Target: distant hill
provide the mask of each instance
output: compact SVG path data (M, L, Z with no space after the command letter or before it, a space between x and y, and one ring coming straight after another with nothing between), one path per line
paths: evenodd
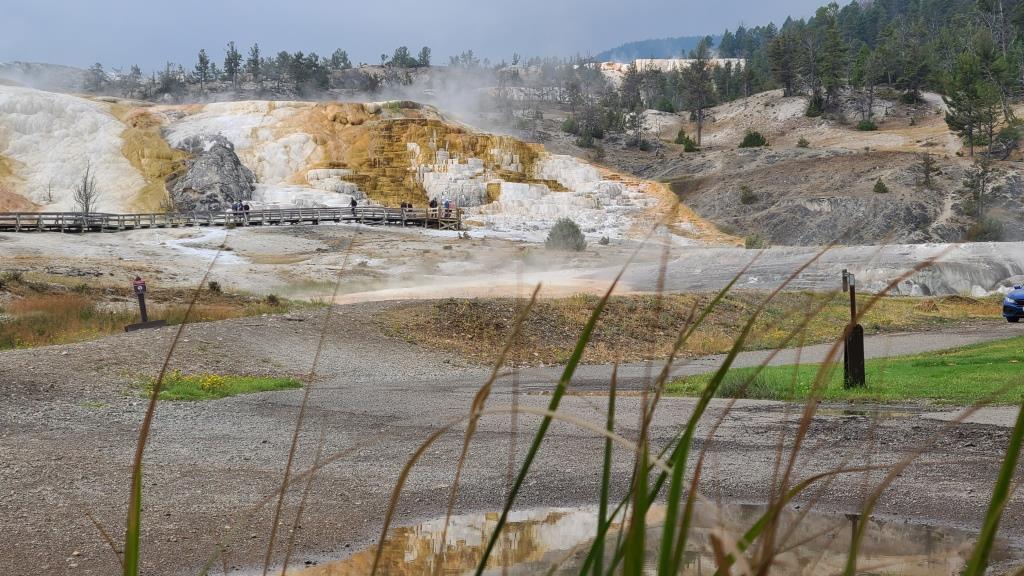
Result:
M74 67L51 64L14 61L15 62L0 62L0 82L9 83L36 88L42 90L49 90L63 92L73 92L82 90L87 71Z
M630 42L600 53L593 58L598 61L611 61L625 63L631 63L634 59L645 58L671 58L683 56L698 45L703 36L684 36L658 39L652 39ZM718 36L712 36L716 44L722 38Z

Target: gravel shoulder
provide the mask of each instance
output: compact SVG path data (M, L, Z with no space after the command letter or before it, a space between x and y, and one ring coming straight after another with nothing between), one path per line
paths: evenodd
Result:
M117 561L87 517L87 511L119 541L123 528L131 458L145 405L132 385L158 371L175 329L117 335L88 343L0 353L0 518L6 519L5 538L0 539L0 573L109 574L117 572ZM309 504L300 524L294 520L304 484L287 493L281 533L295 533L294 564L343 556L372 542L378 534L393 484L407 458L432 431L465 415L488 370L451 355L430 352L380 333L373 320L389 303L338 307L330 318L300 440L296 470L309 468L322 432L325 454L337 458L312 481ZM143 523L143 572L147 574L193 574L229 534L228 571L250 568L262 559L269 533L272 506L258 506L279 486L303 390L250 395L196 404L161 403L146 458ZM978 526L1009 434L1004 427L980 423L953 425L919 415L927 410L910 406L908 416L880 419L838 411L816 416L796 468L801 478L847 463L893 463L914 447L927 446L919 460L898 478L879 503L879 513L915 521L970 528ZM320 339L325 310L187 326L170 366L184 371L300 375L308 373ZM793 409L777 402L743 402L729 412L711 443L703 487L709 497L749 503L765 499L780 436L787 447L797 426ZM596 502L603 442L590 433L556 422L521 495L520 507L581 505ZM538 420L522 415L512 444L507 416L484 417L471 449L458 504L459 511L492 511L502 502L511 445L517 458L523 455ZM399 526L442 515L461 441L458 425L429 449L409 479L395 519ZM546 406L550 372L499 379L488 406ZM854 510L880 473L842 477L823 489L818 507L827 510ZM652 425L652 443L663 446L694 407L691 398L664 399ZM578 417L603 422L604 398L575 394L564 399L561 409ZM1024 538L1024 496L1016 494L1005 514L1004 535L1016 539ZM635 437L639 397L623 394L618 406L620 434ZM926 340L954 345L992 336L994 326ZM617 492L626 489L632 457L621 449L613 466ZM916 337L900 337L872 350L916 351ZM699 446L725 404L715 401L702 427ZM596 387L604 367L583 368L582 385Z

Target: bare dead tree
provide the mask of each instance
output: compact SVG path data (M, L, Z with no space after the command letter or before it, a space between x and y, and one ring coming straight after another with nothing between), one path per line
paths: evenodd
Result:
M96 208L100 195L96 187L95 177L91 174L91 166L88 166L82 178L80 183L75 186L73 198L76 207L79 212L86 214L93 212Z

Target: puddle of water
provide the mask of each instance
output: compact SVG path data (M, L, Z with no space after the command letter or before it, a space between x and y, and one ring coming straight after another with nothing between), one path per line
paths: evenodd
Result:
M209 229L198 236L167 240L166 244L184 254L194 256L206 260L212 260L216 255L218 264L234 264L243 263L244 259L231 251L221 251L218 257L218 250L204 247L201 245L211 243L218 246L223 240L227 230Z
M512 514L492 555L486 574L577 574L596 532L596 509L536 509ZM909 576L954 576L964 569L975 538L971 533L952 529L870 519L859 560L859 573L879 573ZM473 573L498 518L497 513L453 516L445 542L441 541L443 518L395 530L385 544L379 573L390 575L433 574L438 561L442 563L441 574L452 576ZM779 538L793 529L776 560L775 574L800 574L842 573L846 558L845 552L858 518L854 515L810 513L797 523L799 511L787 510L783 516ZM714 574L715 564L710 535L723 529L734 539L764 514L763 505L699 505L696 511L682 574L689 575ZM369 574L376 550L372 547L347 558L304 569L287 571L288 576L352 576ZM653 508L648 516L648 564L644 573L656 574L658 526L664 517L664 508ZM1022 552L999 541L992 555L992 562L1024 564ZM614 532L608 546L614 546Z
M866 407L860 408L838 408L834 407L824 408L819 407L814 414L820 416L845 417L860 417L886 419L913 418L920 415L913 412L890 409Z

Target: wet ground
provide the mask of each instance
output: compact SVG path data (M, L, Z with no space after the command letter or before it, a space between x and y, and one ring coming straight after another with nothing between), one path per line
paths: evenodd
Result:
M174 332L165 329L115 336L88 343L0 353L0 517L8 519L0 546L0 574L110 574L118 571L116 558L104 543L87 512L119 541L123 530L131 456L145 404L134 386L157 372ZM432 353L379 333L372 320L388 303L341 307L330 321L300 435L295 471L308 470L323 434L323 459L331 459L309 486L309 504L296 520L305 481L288 491L272 564L280 564L293 534L292 567L339 557L370 546L378 536L393 486L404 463L430 434L464 416L489 371L456 357ZM260 564L268 544L275 491L280 484L303 392L288 390L201 403L161 403L145 464L142 561L144 574L195 574L210 557L219 571L242 572ZM923 414L922 407L896 407L881 415L825 411L814 418L794 466L800 478L848 465L893 464L914 450L922 453L879 499L878 515L942 529L978 529L1010 432L994 423L951 424ZM741 402L725 413L726 403L715 401L698 431L696 447L708 450L701 491L714 502L756 502L766 500L777 452L789 455L797 428L797 409L775 402ZM194 372L308 374L323 330L324 310L282 317L247 318L187 327L170 367ZM517 510L594 506L598 494L603 442L593 433L566 423L555 423L517 502ZM483 417L468 458L456 510L460 515L500 510L511 463L520 462L538 422L536 416L497 414ZM460 423L425 452L412 474L396 509L395 526L411 526L442 516L461 443ZM856 512L883 472L844 475L814 491L816 513ZM694 407L691 398L663 399L651 426L651 443L659 449L669 443ZM550 396L522 393L544 385L501 377L487 407L545 407ZM603 425L606 397L567 396L560 407L566 414ZM627 395L619 399L616 432L635 439L640 397ZM1018 490L1006 511L1002 534L1011 541L1024 537L1024 498ZM613 466L613 497L621 497L629 480L633 455L617 448ZM595 392L602 367L587 367L581 375ZM717 418L723 419L713 438L706 438ZM216 553L219 543L227 545L223 561ZM928 413L956 413L927 406Z
M322 225L232 229L166 229L87 234L2 233L0 239L3 271L19 271L70 284L121 285L139 273L157 287L195 288L222 247L210 277L229 291L307 299L329 299L340 275L339 303L429 298L528 295L532 286L543 283L542 296L562 296L580 293L601 294L631 256L633 260L621 281L619 293L656 291L664 252L657 242L670 241L664 289L675 292L717 291L745 269L735 288L769 290L778 287L821 250L813 247L775 247L764 250L697 246L680 237L655 236L653 242L638 250L639 242L619 239L603 246L593 238L584 252L569 254L544 250L543 244L494 236L472 229L468 239L456 232L346 225ZM1023 243L973 243L833 247L789 283L789 290L838 291L843 268L857 274L859 291L879 291L917 265L930 264L895 286L892 293L912 295L985 294L999 289L1024 272Z
M486 574L578 574L595 538L598 512L596 508L540 508L512 513L492 553ZM380 574L397 575L441 574L451 576L471 573L478 566L488 540L498 521L498 513L454 515L446 526L444 517L396 529L383 545L378 566ZM862 571L909 576L958 576L966 566L976 534L972 532L923 524L909 523L890 518L869 518L858 558L858 567ZM776 544L775 571L786 575L840 573L846 563L848 545L861 519L857 514L818 513L787 509L780 520ZM736 540L767 511L763 505L703 502L696 505L682 575L712 574L717 566L711 537ZM288 571L289 576L366 576L375 562L378 547L374 546L337 560L310 561L312 566ZM993 564L1005 567L1024 566L1024 551L1014 542L998 541L991 556ZM656 569L656 544L660 539L665 509L656 505L647 516L647 539L652 570ZM621 521L615 521L605 543L608 549L613 548L623 528ZM615 560L611 549L606 554L606 567Z

